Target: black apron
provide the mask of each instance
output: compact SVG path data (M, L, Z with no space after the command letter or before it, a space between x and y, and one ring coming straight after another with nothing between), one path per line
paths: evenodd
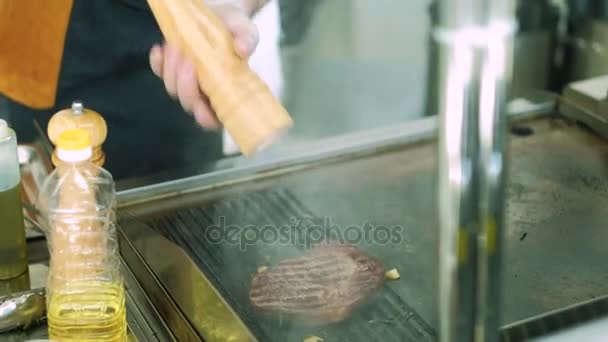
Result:
M40 111L30 109L5 99L0 106L0 113L8 114L8 118L17 131L20 142L28 142L38 137L32 123L35 117L45 131L51 115L69 106L75 99L82 100L85 106L101 113L108 125L108 137L104 146L107 160L105 166L117 180L149 175L221 158L222 133L205 131L199 127L192 116L184 112L178 101L169 97L162 81L152 73L149 64L149 51L153 44L162 42L162 35L149 8L144 0L75 0L67 35L60 76L56 106L49 110Z

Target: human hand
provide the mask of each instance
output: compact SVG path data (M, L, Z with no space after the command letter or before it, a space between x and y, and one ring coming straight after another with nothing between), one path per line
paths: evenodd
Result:
M157 44L151 48L149 59L152 71L163 80L166 89L170 96L179 100L180 104L187 112L191 113L200 125L209 129L216 129L221 126L211 106L207 97L199 88L198 79L195 68L191 61L182 54L177 47L165 42L163 45ZM236 53L243 58L247 58L252 55L259 41L259 33L250 16L261 6L260 0L205 0L207 6L212 11L222 20L234 38L234 45Z

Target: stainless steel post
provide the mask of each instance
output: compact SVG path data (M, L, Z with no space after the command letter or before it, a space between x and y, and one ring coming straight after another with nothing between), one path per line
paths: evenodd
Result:
M501 237L503 230L503 194L505 169L506 91L510 84L511 62L511 45L516 26L513 0L444 0L439 2L439 25L432 31L440 46L440 72L439 107L440 123L439 199L440 211L439 258L439 316L441 341L497 341L500 307Z

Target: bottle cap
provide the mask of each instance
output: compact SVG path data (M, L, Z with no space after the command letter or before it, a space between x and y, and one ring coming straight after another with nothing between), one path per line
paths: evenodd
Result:
M2 119L0 119L0 139L2 139L8 137L10 134L10 130L6 121Z
M60 160L67 162L75 162L87 160L92 157L92 149L90 135L85 129L71 129L63 132L59 135L57 143L57 155Z

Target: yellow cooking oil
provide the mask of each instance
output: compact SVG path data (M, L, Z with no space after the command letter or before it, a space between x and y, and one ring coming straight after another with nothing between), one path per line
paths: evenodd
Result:
M47 316L49 331L49 338L54 341L79 342L120 342L127 341L127 328L125 306L125 293L123 283L96 281L85 281L61 285L61 290L57 289L48 294L48 303Z
M24 222L21 204L21 185L19 182L17 185L5 191L0 191L0 279L3 280L11 279L19 276L26 272L28 268L26 241Z

